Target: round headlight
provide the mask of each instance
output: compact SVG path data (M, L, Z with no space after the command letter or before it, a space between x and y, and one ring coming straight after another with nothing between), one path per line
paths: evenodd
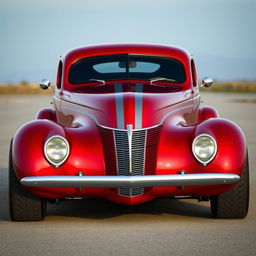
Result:
M206 165L215 157L217 150L217 145L215 139L211 136L207 134L201 134L194 139L192 146L192 150L195 157L201 164Z
M67 141L64 137L60 136L52 136L47 140L45 144L44 149L45 156L50 163L56 167L60 166L67 158L69 154L69 145Z

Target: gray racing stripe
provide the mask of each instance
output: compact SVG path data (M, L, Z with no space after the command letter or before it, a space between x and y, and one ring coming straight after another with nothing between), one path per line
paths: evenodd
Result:
M136 91L135 100L135 128L138 129L142 128L142 101L143 93L142 95L143 89L143 85L142 83L138 83L137 85L136 83L135 93Z
M122 84L115 84L115 90L116 106L117 124L117 128L120 129L124 129L124 113L123 100L123 96L122 92L123 92L122 88Z

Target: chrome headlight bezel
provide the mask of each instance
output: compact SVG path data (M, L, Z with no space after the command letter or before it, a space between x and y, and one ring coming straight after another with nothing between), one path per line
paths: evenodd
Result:
M46 141L44 145L44 155L48 162L56 168L57 168L65 162L69 155L70 149L68 141L62 136L58 135L54 135L50 137L46 140ZM57 138L60 139L65 143L66 149L66 153L64 158L63 158L59 161L54 161L49 155L47 151L48 149L47 147L50 141Z
M213 160L217 153L217 144L215 138L208 134L204 133L203 134L199 134L198 136L194 138L192 145L192 149L194 157L196 158L198 162L202 164L204 166L205 166ZM203 159L198 156L195 150L196 144L199 138L200 139L202 137L208 137L211 141L214 147L214 150L210 158L209 159L204 161Z

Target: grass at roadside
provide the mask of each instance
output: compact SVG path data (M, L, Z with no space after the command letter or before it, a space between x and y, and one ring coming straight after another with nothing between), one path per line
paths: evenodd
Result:
M37 83L21 83L19 84L0 84L0 95L8 95L12 94L17 95L34 95L38 94L43 95L52 95L54 90L53 89L47 90L42 90ZM201 87L202 92L203 91L210 92L217 92L248 93L256 93L256 82L214 82L212 87L208 88Z
M35 83L30 83L32 84L26 83L21 83L19 84L0 84L0 95L38 95L52 95L53 93L53 89L48 90L44 90L39 87L39 84Z
M223 92L242 93L256 93L256 82L243 82L236 81L238 82L214 82L212 86L213 87L207 88L202 87L201 89L202 91L213 92Z

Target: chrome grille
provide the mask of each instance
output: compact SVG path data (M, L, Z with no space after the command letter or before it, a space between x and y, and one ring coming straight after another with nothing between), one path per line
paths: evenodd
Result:
M146 138L146 130L136 130L138 131L133 131L132 135L131 156L131 175L143 175L144 173L145 154Z
M114 134L116 150L118 175L123 175L127 176L132 175L144 175L145 150L146 138L146 130L132 130L130 135L128 131L124 130L114 130ZM124 188L119 188L119 194L126 196L135 196L143 194L144 190L142 187L138 187L130 188L122 187ZM129 135L131 139L129 143Z
M156 166L157 151L158 147L161 125L156 126L143 129L133 130L131 125L127 125L127 130L115 129L109 127L99 126L99 130L101 135L103 146L105 160L106 172L107 175L122 175L126 176L135 175L154 175ZM151 190L152 188L135 187L131 188L127 187L122 187L118 189L112 188L112 192L118 192L120 195L129 197L141 195Z
M122 187L120 188L119 189L119 194L123 196L138 196L143 194L144 188L142 187L136 187L130 188L126 187Z
M116 152L117 166L118 171L118 175L123 175L127 176L130 175L129 172L130 167L129 166L130 161L129 154L129 150L128 135L126 131L114 130L114 135Z

